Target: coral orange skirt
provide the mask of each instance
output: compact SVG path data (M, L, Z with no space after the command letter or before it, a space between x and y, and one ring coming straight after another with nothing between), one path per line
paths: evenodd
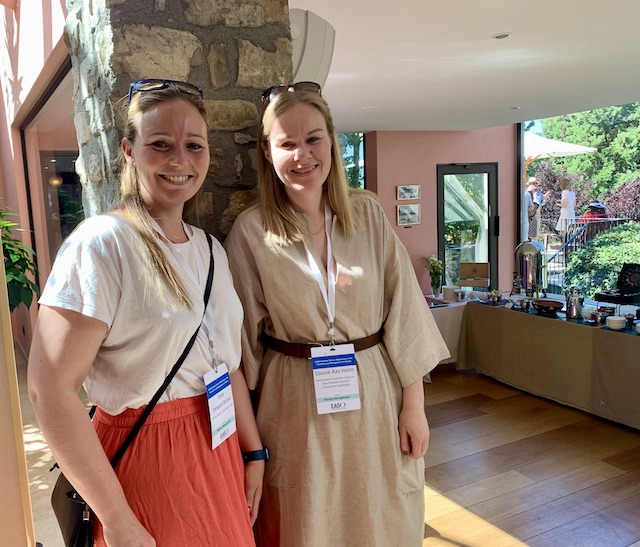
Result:
M199 546L223 546L246 547L255 545L244 490L244 468L236 433L214 450L211 449L211 439L206 394L199 396L157 404L145 424L116 467L116 471L132 510L155 539L158 547ZM142 409L128 409L115 417L99 409L93 419L95 429L109 458L113 456L142 412ZM95 534L95 546L105 546L101 525L96 521Z

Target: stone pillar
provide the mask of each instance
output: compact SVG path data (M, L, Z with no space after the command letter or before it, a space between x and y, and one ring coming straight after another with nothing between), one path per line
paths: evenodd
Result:
M226 235L236 215L254 195L257 162L256 145L260 106L260 92L270 85L292 81L292 51L287 0L67 0L68 16L65 32L66 40L71 53L74 83L75 123L80 152L76 167L83 185L83 200L86 217L98 214L112 207L119 197L119 182L112 169L120 144L122 124L130 82L147 77L185 80L203 88L210 126L211 165L193 222L221 239Z

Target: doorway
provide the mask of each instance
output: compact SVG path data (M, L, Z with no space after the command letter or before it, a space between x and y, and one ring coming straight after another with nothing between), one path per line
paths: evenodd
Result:
M78 143L74 122L73 83L69 61L61 70L21 128L27 171L26 176L35 247L40 281L44 282L49 275L54 258L64 239L84 218L82 203L82 187L75 169L75 162L78 156Z
M437 166L437 193L438 247L439 257L445 265L444 283L455 285L459 279L459 266L461 262L488 262L490 266L490 284L493 289L497 286L498 258L497 254L499 230L497 163L478 163L476 164L449 164Z

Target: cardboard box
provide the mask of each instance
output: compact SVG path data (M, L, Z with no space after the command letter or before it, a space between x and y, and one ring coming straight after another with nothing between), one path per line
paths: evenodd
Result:
M460 263L460 274L458 284L459 286L476 287L489 287L490 285L489 263L477 263Z

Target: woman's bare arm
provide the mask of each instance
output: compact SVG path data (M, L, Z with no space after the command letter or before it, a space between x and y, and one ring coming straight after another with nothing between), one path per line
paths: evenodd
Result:
M104 528L105 539L110 547L129 545L142 546L154 546L155 542L134 515L127 502L123 491L97 436L78 393L109 327L103 322L70 310L46 306L40 306L28 363L28 389L37 419L49 446L62 471L99 518Z

